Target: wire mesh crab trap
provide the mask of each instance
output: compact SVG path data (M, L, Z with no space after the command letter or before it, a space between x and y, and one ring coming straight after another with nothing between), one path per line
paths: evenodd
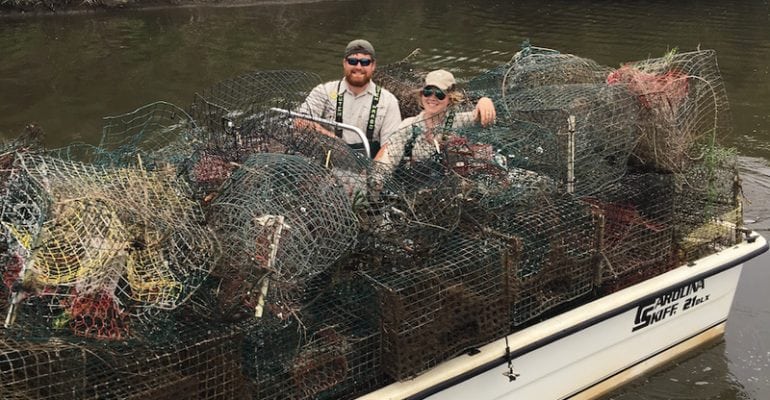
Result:
M350 398L365 391L367 387L376 387L393 381L384 375L381 368L379 323L375 290L369 282L356 274L338 272L320 274L316 279L312 289L306 292L296 318L281 320L274 314L266 314L263 321L258 328L250 331L246 339L244 369L256 389L258 399L308 398L329 399Z
M742 191L737 168L737 155L734 149L715 146L704 149L702 160L682 173L675 175L674 204L674 216L675 226L674 235L678 260L689 261L739 242L741 238L738 228L742 227L743 217L741 197Z
M575 56L527 46L509 62L469 81L468 100L485 94L495 101L499 120L484 129L466 118L467 101L457 105L458 124L428 131L426 120L391 135L385 158L374 163L338 139L318 134L274 107L295 111L319 77L299 71L259 71L222 82L196 96L189 114L168 103L155 103L106 120L100 147L75 145L37 153L33 140L18 140L0 151L0 310L6 322L0 332L0 396L7 398L187 398L348 399L395 381L412 377L465 351L543 319L595 295L611 292L675 266L738 241L741 213L735 154L717 145L727 121L727 105L713 52L672 53L662 58L631 63L615 70ZM409 59L379 70L382 84L410 98L424 74Z
M397 62L379 66L374 72L372 80L383 87L389 90L398 100L401 114L403 117L416 115L422 110L416 93L423 81L427 71L417 66L416 61L422 57L421 50L417 49L403 59Z
M127 113L103 118L102 137L96 162L109 166L118 166L139 165L145 168L152 168L156 166L175 165L187 158L198 147L202 145L199 128L188 113L175 105L165 102L154 102Z
M369 277L378 289L381 318L382 354L382 368L393 379L402 380L413 376L465 350L492 340L508 330L509 313L506 298L506 272L501 264L501 248L500 243L480 235L455 234L439 245L435 254L418 261L417 266L406 268L400 264L384 264L381 272L373 274Z
M511 300L512 324L517 325L528 323L540 315L561 305L591 292L598 272L597 246L598 236L596 221L588 206L570 194L557 193L543 193L536 197L540 200L512 207L507 205L491 210L485 215L474 213L473 218L489 231L509 239L511 246L509 251L518 261L509 275L508 283Z
M505 104L512 118L539 125L550 133L550 139L557 141L540 147L550 149L548 164L557 165L561 175L552 177L572 188L576 194L589 195L599 191L603 186L618 180L626 171L628 159L635 143L635 122L638 111L638 106L633 96L623 86L609 86L605 84L572 84L574 85L540 86L506 95ZM541 142L549 137L534 138Z
M701 50L683 53L673 50L663 57L625 64L607 75L607 83L612 85L623 84L634 94L640 106L638 119L639 131L639 140L631 160L632 166L649 170L684 172L699 159L700 151L703 146L713 146L730 131L730 116L726 93L713 50Z
M258 148L260 144L259 136L270 132L275 124L285 120L282 115L270 110L271 108L294 109L302 102L309 91L322 81L318 75L302 71L280 70L278 71L256 71L220 82L196 95L190 113L200 126L205 127L208 135L206 142L208 147L220 149L231 149Z
M234 174L224 189L208 208L208 223L215 231L220 242L226 244L217 274L222 279L220 303L223 314L237 317L239 308L261 309L265 301L287 317L299 308L298 302L309 279L325 270L351 247L355 240L357 224L350 200L333 174L303 157L275 154L254 154Z
M515 169L529 171L551 180L554 184L563 181L567 176L567 162L569 158L568 149L562 142L561 138L556 136L555 132L534 123L518 120L507 120L502 118L493 126L482 128L473 126L454 130L459 134L466 138L469 143L481 143L491 146L491 155L484 161L488 163L493 162L499 166L509 170Z
M602 289L606 292L612 292L666 271L676 265L674 257L674 202L675 190L673 174L645 173L647 174L627 174L621 180L594 196L581 198L584 202L590 205L599 222L599 245Z
M172 175L136 169L109 169L30 154L20 154L12 167L32 183L4 195L5 209L41 210L37 230L30 229L17 212L4 213L3 218L11 246L17 249L12 259L22 261L23 269L16 274L12 287L14 302L7 311L6 325L32 336L68 329L75 335L105 339L123 339L130 336L131 318L146 318L162 310L173 310L186 301L208 276L218 256L217 245L204 225L201 209L185 195L186 187ZM22 196L19 189L28 189Z
M307 94L321 80L317 75L300 71L257 71L221 82L197 95L191 113L204 129L205 144L197 148L182 166L182 173L188 180L199 198L205 198L221 189L237 167L253 153L268 153L301 155L331 170L340 180L344 181L350 196L359 191L363 174L369 165L367 159L338 140L320 135L295 123L295 119L287 115L287 111L296 110Z
M595 61L570 54L563 54L557 51L538 47L525 43L509 62L492 69L469 80L468 84L469 92L497 99L501 104L505 104L506 96L517 91L530 89L542 86L603 83L611 68L599 65Z
M250 389L240 367L241 347L232 345L242 335L238 330L217 328L210 326L191 326L179 333L174 341L162 343L135 342L125 343L118 342L102 343L62 340L33 341L4 338L0 341L0 393L6 399L148 399L216 399L249 397Z

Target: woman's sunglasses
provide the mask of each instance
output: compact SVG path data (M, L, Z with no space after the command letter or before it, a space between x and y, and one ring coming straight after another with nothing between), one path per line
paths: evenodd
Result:
M422 96L427 97L429 97L433 95L439 100L444 100L446 97L446 93L444 92L440 89L436 87L432 86L429 86L422 89Z
M372 63L372 59L370 58L359 59L357 58L351 57L346 59L347 63L352 66L357 66L355 65L359 64L363 67L367 67L368 66Z

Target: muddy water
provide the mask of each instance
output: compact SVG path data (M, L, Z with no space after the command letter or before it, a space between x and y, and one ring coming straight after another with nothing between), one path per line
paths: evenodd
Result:
M715 49L731 103L734 131L724 142L739 149L748 204L746 214L750 226L767 234L770 226L770 8L767 1L748 0L740 2L702 1L695 2L643 1L463 1L382 0L362 1L269 2L249 7L184 8L37 17L0 17L0 136L7 138L17 135L29 121L39 123L47 132L46 145L56 148L76 141L99 143L102 116L124 113L159 99L185 107L192 101L194 93L217 82L256 69L299 69L313 71L328 79L338 76L340 51L352 37L367 37L377 46L380 64L399 60L417 47L429 54L428 63L453 70L462 79L509 60L523 40L592 59L604 65L615 66L622 62L660 56L674 47L686 52L699 47ZM770 256L766 255L748 264L735 301L725 341L607 397L617 399L770 399L770 308L765 291L770 282Z

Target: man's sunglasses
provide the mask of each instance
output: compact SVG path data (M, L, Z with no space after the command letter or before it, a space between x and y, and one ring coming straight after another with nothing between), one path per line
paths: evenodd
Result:
M446 97L446 93L444 92L440 89L436 87L432 86L429 86L422 89L422 96L427 97L429 97L433 95L439 100L444 100Z
M357 66L355 65L359 64L363 67L367 67L368 66L372 63L372 59L370 58L359 59L357 58L351 57L346 59L347 63L352 66Z

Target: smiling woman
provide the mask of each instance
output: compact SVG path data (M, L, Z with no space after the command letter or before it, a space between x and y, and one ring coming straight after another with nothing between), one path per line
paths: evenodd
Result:
M440 69L429 72L425 77L423 87L416 91L422 111L417 115L403 120L396 131L392 133L375 158L383 169L390 170L405 160L414 161L429 159L431 155L441 152L440 142L446 142L447 138L443 137L445 132L455 128L470 126L477 123L483 126L493 123L496 117L495 107L491 99L487 97L481 97L472 111L458 112L458 107L463 103L464 97L461 91L457 90L455 77L448 71Z

